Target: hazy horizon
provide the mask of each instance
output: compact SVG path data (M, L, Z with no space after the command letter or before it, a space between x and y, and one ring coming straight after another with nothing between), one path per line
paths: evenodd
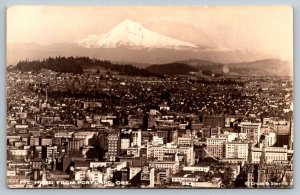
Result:
M199 45L217 48L227 48L235 50L258 51L282 59L292 61L293 53L293 16L292 8L287 6L189 6L13 6L7 9L7 43L35 43L44 45L48 45L66 42L71 42L85 37L91 34L101 34L105 33L124 20L129 19L137 22L151 30L170 37Z

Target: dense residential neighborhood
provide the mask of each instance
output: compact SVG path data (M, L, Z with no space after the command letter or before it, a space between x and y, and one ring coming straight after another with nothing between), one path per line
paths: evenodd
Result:
M59 72L43 69L38 71L16 70L7 72L7 183L10 188L216 188L246 188L291 187L293 183L293 142L294 138L293 119L293 85L292 78L287 76L244 76L238 75L208 76L198 72L191 72L186 75L172 75L163 77L118 75L101 69L93 70L85 69L82 74Z

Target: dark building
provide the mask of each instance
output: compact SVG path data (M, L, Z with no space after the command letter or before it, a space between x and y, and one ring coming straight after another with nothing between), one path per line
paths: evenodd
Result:
M68 141L67 144L67 152L72 151L78 151L82 148L84 144L84 140L82 139L72 139Z
M213 127L224 127L225 125L225 120L224 116L214 115L207 115L203 116L203 124L206 125Z

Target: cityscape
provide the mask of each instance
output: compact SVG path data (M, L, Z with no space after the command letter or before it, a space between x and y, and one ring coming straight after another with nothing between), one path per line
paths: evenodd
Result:
M257 58L247 59L253 54L224 48L210 48L157 33L130 19L121 20L110 30L100 35L90 35L67 44L63 43L54 45L9 44L8 49L7 82L7 182L8 188L293 188L294 131L293 110L294 105L292 63L288 60L256 54ZM8 19L22 12L26 7L17 6L8 11ZM50 15L55 7L38 6L29 9L41 9ZM124 7L117 10L140 10L148 8ZM285 8L273 10L276 15L280 10L284 16ZM175 9L190 10L189 6ZM8 29L8 35L17 28ZM167 8L150 8L162 11ZM65 6L56 10L67 10ZM233 13L240 8L232 8ZM105 8L92 8L98 11ZM116 58L108 58L110 54ZM206 8L198 7L199 11ZM250 8L244 8L252 13ZM212 8L212 14L217 12Z

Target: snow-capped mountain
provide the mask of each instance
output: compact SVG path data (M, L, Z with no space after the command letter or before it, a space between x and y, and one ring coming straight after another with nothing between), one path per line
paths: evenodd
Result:
M61 56L87 56L93 58L108 60L115 62L122 62L140 64L159 64L170 63L183 60L198 59L224 63L233 63L257 60L265 58L273 58L277 56L266 56L265 54L258 52L238 50L233 50L220 47L214 48L210 46L198 45L168 37L152 31L144 27L140 24L127 19L116 26L106 33L99 35L90 35L85 38L76 41L60 43L49 45L41 45L34 43L24 43L8 44L7 49L8 54L7 59L7 64L15 64L21 60L44 59L42 58Z
M127 19L120 23L108 32L100 35L89 35L88 37L74 41L79 45L88 48L115 48L119 47L142 48L165 48L180 49L187 48L189 49L198 48L198 46L194 44L187 42L168 37L152 31L144 27L140 24L136 22Z

